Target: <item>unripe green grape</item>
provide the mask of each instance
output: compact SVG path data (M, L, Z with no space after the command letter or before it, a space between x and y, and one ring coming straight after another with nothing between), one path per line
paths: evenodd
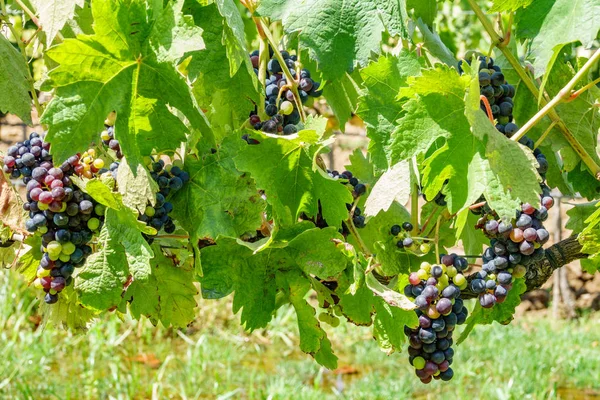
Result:
M47 251L49 255L57 254L58 256L62 251L62 245L57 241L51 241L47 246Z
M149 217L153 217L155 215L155 211L157 211L151 206L147 206L144 212L144 214L148 216Z
M69 262L70 260L70 255L69 255L62 253L61 252L58 259L63 262Z
M284 115L288 115L292 113L294 109L294 107L292 103L288 101L283 101L280 106L280 112Z
M428 243L424 243L420 245L420 250L423 254L427 254L429 253L431 249L431 245Z
M62 245L62 254L69 255L69 256L75 252L76 248L76 246L71 242L67 242Z
M90 218L87 223L88 228L92 231L96 231L98 229L100 224L100 220L97 218Z

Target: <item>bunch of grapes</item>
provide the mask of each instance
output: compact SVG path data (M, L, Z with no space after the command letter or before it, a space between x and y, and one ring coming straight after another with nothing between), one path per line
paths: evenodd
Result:
M297 125L300 121L300 114L293 91L283 72L282 67L278 59L271 54L271 58L268 63L267 68L268 75L266 80L265 99L265 112L271 118L263 122L256 112L250 114L250 123L253 128L268 133L290 135L297 132ZM322 95L319 82L312 81L310 70L302 69L297 73L300 66L297 62L297 55L291 55L286 51L280 52L291 75L298 85L298 94L301 104L305 103L309 97L318 97ZM251 61L257 74L259 65L259 51L257 50L250 54Z
M416 374L423 383L428 383L435 379L447 381L453 377L453 371L450 367L453 361L454 351L451 346L453 345L453 332L456 326L464 323L467 317L468 312L460 298L461 290L466 288L468 284L466 278L462 273L468 266L466 259L452 255L444 255L441 264L432 265L423 261L419 270L409 275L409 283L404 289L405 295L414 299L419 322L419 326L413 329L405 326L404 333L409 337L409 361L415 368Z
M181 169L182 163L177 161L170 165L165 165L164 159L152 158L149 166L151 178L158 184L159 191L156 195L154 205L148 204L143 213L141 213L137 219L155 228L159 232L162 228L167 233L173 233L176 229L175 223L169 215L173 210L173 204L166 199L170 194L179 191L190 179L189 174ZM115 156L120 159L122 155L119 142L114 137L114 127L108 125L105 130L101 133L101 137L103 144L115 152ZM120 161L116 161L110 164L109 170L115 180L120 165ZM152 243L154 239L151 235L143 234L148 243Z
M72 156L59 167L55 167L48 152L50 146L36 133L32 133L29 139L10 148L4 159L5 171L15 178L23 176L23 182L26 183L27 197L23 207L29 214L24 226L30 232L41 236L43 255L37 271L37 278L34 282L34 286L44 290L46 303L51 304L58 302L58 294L73 281L72 275L76 267L81 267L92 250L88 244L94 235L101 227L103 221L105 208L74 186L70 178L74 174L84 175L100 163L87 153L90 160L85 169L79 155Z
M161 159L153 160L151 167L151 175L153 179L159 186L159 192L156 194L154 206L148 204L143 214L140 215L138 219L146 223L159 231L163 228L166 233L173 233L176 228L175 223L169 215L173 209L173 205L165 199L172 193L176 192L182 188L185 183L189 182L190 177L188 173L182 170L179 161L165 167L165 162ZM152 237L146 235L146 239L150 244L153 240Z
M413 238L411 232L414 228L411 222L405 222L401 225L396 224L391 227L390 232L397 241L396 244L399 249L404 249L418 255L425 255L429 253L431 249L431 246L428 241L422 238Z
M106 129L101 133L101 137L102 143L106 146L111 150L115 152L115 157L120 160L123 156L121 151L120 144L118 140L114 138L114 126L106 126Z
M504 301L512 285L513 279L525 276L528 266L544 257L543 245L549 240L549 234L542 224L548 217L548 209L552 207L554 201L550 194L550 189L542 182L542 194L540 204L537 208L530 204L524 203L511 221L500 220L497 214L489 207L484 198L480 199L480 206L473 208L472 212L481 216L475 226L491 239L490 246L484 253L482 270L477 273L471 283L471 290L479 295L479 301L482 307L489 308ZM493 118L497 121L496 129L510 139L520 128L513 122L513 98L515 94L515 88L507 83L500 67L496 66L491 58L481 57L479 76L480 91L490 105ZM548 168L548 162L539 149L534 149L534 141L525 136L518 141L531 149L538 162L538 171L543 180ZM487 113L487 107L482 99L481 104L482 110Z
M32 178L32 174L34 169L42 164L48 169L52 168L52 157L49 152L50 144L43 141L41 137L36 133L32 133L29 139L18 143L13 146L9 147L3 161L4 161L3 171L13 179L23 178L23 181L26 185Z

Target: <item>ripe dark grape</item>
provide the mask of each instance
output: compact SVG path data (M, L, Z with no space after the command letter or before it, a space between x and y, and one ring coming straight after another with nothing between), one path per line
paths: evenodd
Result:
M460 294L460 288L467 288L467 279L459 273L454 265L459 258L455 255L445 255L443 265L431 265L425 262L421 264L421 268L409 275L409 283L403 290L409 297L413 297L417 310L419 325L415 328L405 327L404 332L409 339L409 360L414 367L416 375L425 383L430 382L433 378L438 379L442 372L449 371L454 353L452 347L452 332L456 326L465 323L467 311L461 299L457 298ZM415 297L410 295L415 289L421 290L421 294ZM445 375L450 378L452 373Z

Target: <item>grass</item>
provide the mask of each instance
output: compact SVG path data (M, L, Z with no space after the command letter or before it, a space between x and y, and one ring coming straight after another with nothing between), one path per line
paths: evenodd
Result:
M115 315L108 315L92 327L86 335L77 335L53 328L36 328L34 289L28 289L13 272L2 271L0 278L0 399L254 399L402 399L411 398L492 399L600 398L600 333L600 315L594 314L575 322L555 321L526 317L508 326L479 327L457 350L454 364L455 378L449 383L437 382L424 387L416 378L404 354L386 355L379 351L368 329L342 325L329 333L340 360L340 367L336 374L323 369L297 349L297 335L293 313L281 309L270 330L247 334L240 327L227 302L204 301L197 322L184 332L152 327L148 322L122 321Z

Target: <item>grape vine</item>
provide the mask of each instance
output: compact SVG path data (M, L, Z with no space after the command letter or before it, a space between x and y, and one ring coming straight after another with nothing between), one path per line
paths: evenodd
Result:
M553 244L544 223L554 214L554 194L579 195L595 202L600 198L600 159L596 151L599 128L597 63L600 51L592 49L599 29L592 20L566 27L547 5L493 2L494 25L474 0L460 5L472 27L477 18L492 40L477 35L446 47L456 36L435 30L438 8L404 4L382 5L375 1L327 2L280 0L240 0L240 8L229 2L90 0L83 9L71 3L47 8L0 0L0 56L7 61L0 72L0 108L39 130L2 152L0 255L18 268L47 304L60 303L43 309L70 328L83 329L101 312L118 312L180 329L188 325L209 301L232 296L233 309L247 331L267 328L280 308L291 307L297 315L300 349L326 368L337 368L337 357L327 334L342 322L371 327L373 337L387 354L408 348L408 359L421 382L448 381L463 368L453 364L455 351L476 325L510 321L523 293L541 285L562 264L582 258L588 272L598 271L600 213L594 203L574 206L568 226L575 236ZM454 54L450 49L490 49ZM27 19L35 19L36 31L28 31ZM567 12L583 16L582 4ZM61 15L38 15L59 8Z

